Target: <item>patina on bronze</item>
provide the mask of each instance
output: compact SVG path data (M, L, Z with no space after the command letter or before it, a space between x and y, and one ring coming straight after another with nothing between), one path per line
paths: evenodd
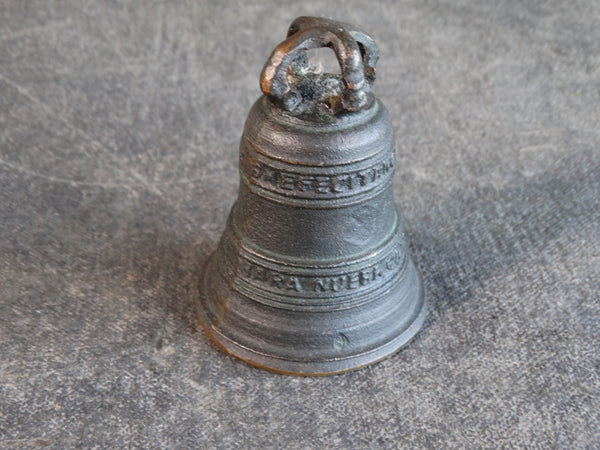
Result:
M385 106L371 93L378 53L376 45L368 35L353 26L321 18L300 17L291 24L287 39L278 45L263 69L260 82L264 95L252 106L240 144L240 189L217 249L208 262L202 279L198 315L209 336L225 351L252 364L279 372L304 375L326 375L358 368L390 356L415 335L425 319L425 305L420 278L408 252L400 216L394 203L392 184L395 164L393 131ZM327 46L334 51L342 71L339 75L314 73L308 66L306 50Z

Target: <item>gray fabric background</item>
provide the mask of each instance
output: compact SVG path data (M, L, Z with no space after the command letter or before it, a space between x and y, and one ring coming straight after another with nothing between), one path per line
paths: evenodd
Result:
M414 448L518 446L592 448L600 443L600 225L600 2L368 1L321 2L93 1L13 1L0 3L0 448L76 447L267 448ZM298 378L269 373L244 364L218 350L199 329L193 311L200 268L216 244L237 194L237 145L248 109L259 94L258 77L263 64L297 15L323 15L356 24L373 34L381 49L376 92L389 108L397 137L396 199L403 213L415 261L422 272L431 309L423 330L409 346L389 359L363 370L327 378Z

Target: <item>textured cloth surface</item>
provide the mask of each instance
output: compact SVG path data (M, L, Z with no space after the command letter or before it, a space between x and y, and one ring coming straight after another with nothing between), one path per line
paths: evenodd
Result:
M360 1L331 2L85 1L13 1L0 4L0 448L153 447L283 448L498 447L504 445L589 448L600 443L600 228L600 2ZM402 213L415 262L421 270L431 309L423 329L407 347L387 360L356 372L325 378L292 378L256 369L219 351L199 328L193 309L200 269L217 243L238 189L238 143L249 107L259 95L258 76L271 51L285 36L288 24L298 15L319 15L357 24L373 35L382 52L375 91L390 111L397 139L396 200Z

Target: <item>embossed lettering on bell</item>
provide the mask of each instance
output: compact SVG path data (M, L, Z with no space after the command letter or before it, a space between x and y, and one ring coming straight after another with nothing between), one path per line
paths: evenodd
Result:
M307 375L333 374L361 367L393 354L416 334L425 319L425 304L420 277L409 255L400 215L392 198L395 154L393 132L386 108L371 92L379 50L368 34L350 25L320 18L300 17L291 24L287 39L277 46L264 68L259 83L264 94L251 108L240 143L240 189L217 249L208 262L201 281L201 295L197 309L200 320L212 340L229 353L252 364L275 371ZM334 51L341 69L339 74L314 73L308 62L307 50L326 46Z

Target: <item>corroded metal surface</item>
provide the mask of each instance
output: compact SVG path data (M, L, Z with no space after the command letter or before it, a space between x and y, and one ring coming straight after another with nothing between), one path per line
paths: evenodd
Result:
M240 144L240 190L218 247L208 263L202 281L198 314L209 336L226 351L250 363L279 372L312 375L336 373L361 367L390 355L415 335L424 320L425 306L421 282L407 249L401 219L393 201L394 147L393 132L386 108L371 92L378 52L373 40L355 27L325 19L300 17L291 24L287 38L274 50L261 75L262 96L251 109ZM341 68L340 75L313 73L308 66L306 50L321 47L333 48Z

